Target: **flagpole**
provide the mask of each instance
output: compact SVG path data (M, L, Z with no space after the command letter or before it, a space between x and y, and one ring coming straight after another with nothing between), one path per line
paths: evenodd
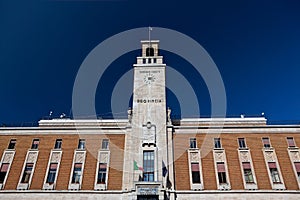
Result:
M148 34L149 38L149 49L151 47L151 29L152 29L149 25L149 36ZM151 50L149 50L149 51L150 51Z

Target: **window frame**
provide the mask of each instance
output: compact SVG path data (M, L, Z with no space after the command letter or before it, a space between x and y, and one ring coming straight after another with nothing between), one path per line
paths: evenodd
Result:
M286 138L287 142L289 148L296 148L297 147L295 142L294 137L288 137ZM294 145L289 145L292 143Z
M271 145L270 138L268 137L262 137L262 141L264 149L265 148L271 148L272 146ZM267 141L267 143L264 142Z
M55 140L54 149L57 150L61 150L62 148L62 140L63 139L59 138Z
M79 138L78 143L77 149L80 150L85 150L86 148L86 143L85 139L80 139Z
M34 167L34 163L26 163L23 171L22 176L20 183L25 184L29 184L32 176ZM29 164L30 166L30 167L28 166ZM31 170L28 170L29 169Z
M72 173L72 177L71 184L81 184L81 181L83 173L83 163L76 162L76 164L75 162L73 168ZM80 165L80 168L76 167L76 165ZM76 169L80 169L81 170L76 170Z
M39 145L40 143L40 139L38 138L34 138L32 141L31 149L34 150L38 150Z
M197 138L193 137L195 138L189 138L189 148L192 149L196 149L197 147Z
M246 138L238 138L238 141L239 149L247 149L247 145L245 139Z
M214 138L214 149L222 149L222 147L221 138Z
M10 141L8 145L7 149L11 150L15 150L15 148L17 140L15 139L10 139Z
M148 182L154 182L155 180L155 159L154 150L144 150L143 153L143 181ZM145 158L146 156L146 160Z
M104 150L109 150L109 139L102 139L101 145L101 149Z
M9 172L10 164L12 163L1 163L0 168L0 184L4 184L8 173ZM6 170L7 171L1 171L3 170L3 166L6 165L7 165Z

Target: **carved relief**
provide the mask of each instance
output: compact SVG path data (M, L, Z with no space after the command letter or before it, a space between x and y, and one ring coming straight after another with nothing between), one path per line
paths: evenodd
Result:
M75 162L78 163L83 163L85 158L85 154L82 152L76 152L75 158Z
M275 155L273 151L265 151L265 157L267 162L274 161L276 161Z
M300 161L300 155L299 151L290 151L290 153L292 161L296 162L294 161Z
M215 161L218 162L224 162L225 158L224 156L224 152L217 152L213 155L215 155Z
M190 161L193 162L199 162L199 155L198 157L199 153L197 152L191 152L190 155Z
M249 152L245 151L241 151L243 152L240 152L240 156L241 162L250 162L250 159Z
M9 152L5 152L4 158L3 159L3 163L11 163L13 158L13 153L11 152L7 153Z
M30 163L34 163L36 160L37 156L37 152L29 152L27 159L27 162Z
M99 161L102 163L108 163L108 153L101 152L99 158L100 156Z
M53 152L51 158L51 162L58 162L56 163L60 162L61 157L61 153L59 152Z

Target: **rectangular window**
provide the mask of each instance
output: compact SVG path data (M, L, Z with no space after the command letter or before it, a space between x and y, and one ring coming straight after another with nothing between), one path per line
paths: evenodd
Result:
M248 183L254 183L254 180L251 168L251 166L250 162L244 162L242 163L244 174L245 182Z
M29 183L30 178L32 173L33 167L34 164L32 163L26 163L25 167L21 181L21 183Z
M4 163L1 165L0 172L0 183L1 185L4 181L9 167L9 163Z
M262 141L265 148L270 148L271 147L269 138L262 138Z
M288 147L296 147L295 142L293 137L287 137Z
M220 138L214 138L214 148L221 148L221 143Z
M239 149L240 148L246 148L246 146L245 139L243 138L238 138Z
M72 179L72 183L75 184L79 184L80 182L81 177L82 173L82 163L75 163L74 166Z
M109 140L107 139L103 139L102 142L102 149L109 149Z
M107 166L107 164L105 163L99 163L98 174L97 180L97 184L105 184L106 182Z
M192 175L192 182L195 183L201 183L200 176L199 163L191 163Z
M190 148L197 148L196 138L190 138Z
M157 59L155 57L153 60L153 63L156 63L157 61Z
M47 179L47 183L52 184L56 181L55 180L57 169L58 164L56 163L51 163L49 167Z
M144 181L153 182L154 180L154 151L144 151L143 154L143 170L144 168L143 175L143 179Z
M273 183L281 183L279 174L278 170L276 166L276 163L274 162L269 162L268 164L272 180Z
M39 143L39 139L33 139L33 140L32 144L31 149L38 149Z
M300 162L294 162L295 167L297 174L298 181L300 181Z
M80 149L84 150L85 148L85 140L83 139L79 139L78 148L79 149Z
M146 59L143 59L143 64L146 64Z
M11 139L9 145L8 144L8 149L15 149L16 141L16 139Z
M54 149L61 149L62 145L62 139L56 139L56 140L55 144Z
M225 164L222 162L218 163L217 163L218 179L220 184L225 183L227 183L226 176Z

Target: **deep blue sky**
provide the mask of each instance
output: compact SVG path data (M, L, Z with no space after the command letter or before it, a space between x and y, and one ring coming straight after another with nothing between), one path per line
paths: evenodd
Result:
M52 110L54 116L58 116L62 113L71 114L73 84L78 70L83 60L93 48L110 36L129 29L148 26L169 28L179 31L193 38L205 48L216 64L221 74L226 88L227 98L227 116L238 116L242 113L249 116L259 116L261 112L265 112L267 118L271 121L300 121L300 18L300 2L296 0L257 0L184 1L144 1L138 0L108 1L76 1L42 0L30 1L0 0L0 124L7 123L36 122ZM131 68L139 52L131 52L119 59L108 69L104 88L99 87L97 91L97 112L101 115L110 112L109 99L114 85L120 76ZM162 52L165 57L165 62L178 70L188 78L197 92L200 104L201 115L206 116L210 114L210 100L204 82L198 77L193 77L193 72L185 61L167 52ZM169 93L168 103L176 113L179 109L174 95Z

